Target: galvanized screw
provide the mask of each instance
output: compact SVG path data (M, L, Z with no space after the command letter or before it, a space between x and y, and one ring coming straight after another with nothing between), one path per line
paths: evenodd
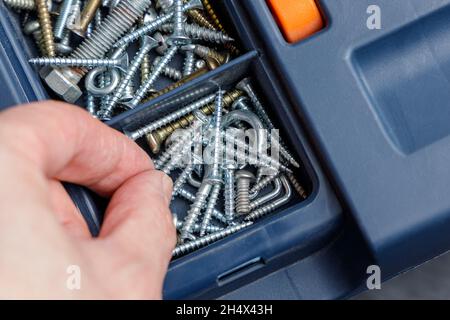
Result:
M121 58L115 59L90 59L68 58L59 57L49 58L45 57L37 58L33 58L29 59L29 63L40 66L67 67L82 67L86 68L105 67L116 67L123 70L127 69L128 63L128 55L124 54Z
M74 0L64 0L62 4L60 9L59 16L56 21L54 29L54 35L56 39L62 39L64 35L65 28L70 14L72 9L72 7Z
M246 170L240 170L236 172L236 176L237 192L236 210L239 215L245 215L250 213L250 193L249 195L251 181L252 182L256 180L254 174Z
M217 44L222 44L234 41L234 39L227 35L219 31L212 30L193 24L184 24L184 30L187 36L192 39L196 39L205 41ZM175 29L173 25L162 25L158 28L165 32L171 32Z
M213 213L214 210L218 200L221 188L221 184L214 184L213 188L209 197L206 209L201 226L200 233L200 237L202 237L206 234L208 227L210 224Z

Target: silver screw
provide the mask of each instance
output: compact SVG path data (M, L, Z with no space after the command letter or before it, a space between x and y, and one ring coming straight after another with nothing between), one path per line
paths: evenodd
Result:
M187 190L183 188L180 188L178 191L178 196L179 196L185 199L190 202L195 202L196 198L196 196ZM212 217L216 219L220 222L224 224L228 224L227 218L225 217L223 213L216 209L215 210L214 208Z
M216 31L212 30L199 26L195 24L184 24L184 30L187 36L192 39L196 39L205 41L217 44L223 44L234 41L234 39L220 31ZM159 27L162 31L167 32L173 32L175 26L168 24L164 25L160 25Z
M253 173L246 170L239 170L236 174L237 193L236 210L239 215L245 215L250 213L250 193L249 195L250 187L250 183L256 179Z
M292 195L292 192L291 187L286 177L285 176L281 176L280 178L282 183L285 190L285 195L282 197L274 201L268 205L258 209L254 211L245 218L246 221L253 221L258 219L272 212L287 203L288 203Z
M186 77L190 75L194 72L195 66L195 56L193 51L191 50L186 50L185 52L185 56L183 70L183 77Z
M58 55L64 56L70 54L72 51L73 53L73 48L71 47L70 42L71 33L66 30L60 42L56 43L55 44L55 48L57 52Z
M156 3L156 8L160 9L162 12L167 13L171 10L174 2L173 0L157 0Z
M178 177L175 182L173 188L172 198L176 197L177 196L179 191L183 186L186 182L189 177L194 170L194 164L189 164Z
M179 48L175 46L170 48L169 48L164 56L154 69L145 82L138 90L135 94L135 98L126 105L132 108L136 107L142 100L158 78L161 74L164 68L168 65L175 55Z
M36 5L34 0L4 0L4 3L9 7L16 10L32 10L36 9Z
M228 222L232 222L235 217L235 199L236 195L235 184L235 171L238 167L234 164L228 164L223 167L224 173L224 181L225 187L224 191L225 213Z
M184 45L190 42L190 38L186 34L184 26L186 26L184 22L185 18L183 8L183 0L174 0L173 11L174 11L173 24L173 32L169 39L169 43L173 45L180 46Z
M269 185L279 176L275 175L268 175L270 176L266 176L263 178L253 186L250 192L251 195L255 195L257 194Z
M221 182L220 167L222 155L223 145L223 141L221 132L222 120L223 107L224 107L223 101L223 97L225 92L223 90L219 90L215 99L214 124L213 122L214 139L213 144L214 151L213 158L212 169L207 178L211 180L215 180Z
M219 232L211 234L207 236L191 242L178 246L173 252L173 257L178 257L185 254L201 248L233 234L239 232L239 231L252 225L252 223L245 223L233 226Z
M72 9L72 7L74 0L64 0L61 6L60 10L59 15L55 23L54 32L54 37L57 39L62 39L63 37L67 22Z
M173 11L159 17L155 20L132 32L128 34L117 42L114 46L119 47L135 41L145 34L150 33L155 31L162 25L169 22L175 16ZM192 0L183 6L183 11L189 10L195 8L201 8L202 4L200 0Z
M206 231L208 233L213 233L218 232L224 230L224 228L217 226L211 225L211 224L207 226ZM176 214L173 214L174 225L175 225L177 230L181 230L183 226L183 222L179 220ZM197 233L200 232L201 226L197 224L195 224L193 230L193 232Z
M183 78L183 74L178 70L172 67L168 66L166 66L163 71L162 74L167 77L172 79L173 80L178 81L182 79ZM161 58L162 57L156 57L154 61L154 66L155 66L160 62Z
M215 184L210 194L207 205L206 209L201 226L200 232L200 236L202 237L206 234L208 226L210 225L211 220L213 213L214 210L218 200L221 188L221 184Z
M110 118L114 109L117 104L123 95L128 85L132 80L136 74L139 69L142 62L145 56L149 51L157 46L157 41L153 38L146 36L144 44L134 58L131 64L126 72L123 77L119 85L114 92L106 107L101 111L102 117Z
M36 65L42 66L65 67L82 67L86 68L105 67L116 67L123 70L127 68L128 64L128 55L124 54L121 58L117 59L97 59L65 58L61 57L47 58L48 57L33 58L29 59L29 63Z

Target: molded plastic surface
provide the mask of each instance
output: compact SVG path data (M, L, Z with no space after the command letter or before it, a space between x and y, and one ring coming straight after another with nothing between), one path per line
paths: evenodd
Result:
M243 2L251 17L247 24L259 35L261 49L270 56L272 65L279 73L293 104L307 124L315 143L341 194L350 208L383 270L383 275L387 277L420 263L447 250L450 246L450 198L448 194L450 187L450 125L446 120L450 114L449 102L450 82L450 34L449 29L450 1L444 0L375 1L321 0L320 4L329 20L328 28L303 42L293 45L286 44L267 6L256 0ZM370 16L365 12L370 5L377 5L381 8L382 30L369 30L365 20Z

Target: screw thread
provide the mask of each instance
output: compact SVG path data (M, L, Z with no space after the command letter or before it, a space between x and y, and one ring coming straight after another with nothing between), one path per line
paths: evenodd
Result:
M173 189L172 198L173 198L177 196L179 191L183 186L186 182L191 173L194 171L194 166L195 165L191 164L186 167L176 180L174 184Z
M95 29L90 37L84 40L72 54L71 57L78 58L101 58L109 51L111 47L117 40L121 36L131 27L150 5L150 1L144 0L122 0L103 21L101 25ZM87 71L81 70L82 75Z
M20 10L33 10L36 8L36 4L34 0L4 0L4 3L9 7L13 9Z
M161 74L164 68L168 65L175 55L179 48L175 46L169 49L159 63L154 67L153 71L145 82L138 90L135 94L135 98L129 103L132 108L137 106L145 96L154 83Z
M29 59L29 63L36 65L43 66L69 67L87 67L85 68L94 67L115 67L120 65L122 61L119 59L89 59L73 58L55 57L51 58L45 57L35 58Z
M129 135L134 141L146 135L151 132L160 128L192 112L201 108L206 105L210 104L215 98L215 94L203 98L161 119L144 127L137 130Z
M258 193L271 184L277 177L277 175L271 175L260 179L258 183L256 183L250 191L250 194L256 194Z
M235 214L235 199L236 195L235 190L235 177L234 170L226 169L224 170L225 178L225 188L224 193L225 211L225 215L228 221L230 222L234 220Z
M208 29L212 30L217 31L217 29L199 9L193 9L188 11L187 10L187 15L197 24Z
M194 53L198 55L200 57L204 59L208 59L208 58L216 60L219 64L224 64L226 63L228 59L227 55L222 54L215 50L205 46L200 45L196 45L194 49Z
M55 47L53 34L52 25L49 12L47 0L36 0L36 6L38 14L39 22L41 27L43 46L45 50L47 56L51 57L55 57Z
M178 166L180 165L182 161L185 157L191 150L194 144L198 139L198 134L196 134L191 141L189 138L189 142L183 145L183 147L179 153L173 154L170 160L161 170L163 172L168 175ZM190 139L190 134L189 137Z
M206 228L206 232L209 233L213 233L222 231L224 229L221 227L212 225L208 225ZM195 224L193 228L193 232L197 232L196 233L200 232L201 228L201 225L197 224ZM182 221L178 221L177 220L176 225L177 230L181 230L183 226L183 222Z
M106 116L110 116L112 114L113 110L126 90L127 87L132 80L132 79L136 74L140 66L142 61L147 53L155 46L151 42L142 47L136 55L132 62L127 71L124 75L120 83L114 92L106 108L102 111Z
M252 225L251 221L243 224L233 226L224 230L211 234L207 236L185 244L178 246L173 252L173 257L179 257L179 256L193 251L194 250L199 249L212 243L222 239L240 231L241 230L248 227Z
M183 4L183 0L174 0L174 17L173 21L174 25L174 29L173 36L184 36L185 33L184 28L184 17Z
M143 59L141 63L141 68L140 66L141 74L141 84L145 83L145 82L148 78L151 72L151 67L150 56L147 54L146 54Z
M95 97L90 94L89 93L86 97L86 109L91 115L95 116L96 114L96 108L95 101Z
M199 39L201 40L218 44L223 44L229 42L234 41L234 39L220 31L216 31L205 28L198 25L192 24L184 24L184 30L187 36L194 39ZM173 32L174 26L170 24L160 25L160 29L164 32Z
M219 90L217 94L215 102L214 121L214 154L212 170L211 174L214 178L219 177L219 173L221 161L223 141L223 138L221 134L222 116L224 107L223 102L224 91Z
M214 210L218 200L221 188L221 184L215 184L213 188L209 197L209 198L205 212L201 226L200 232L200 236L202 237L206 234L207 230L207 228L210 224Z
M289 173L286 175L294 189L299 195L301 198L306 199L308 196L307 192L294 175L293 173Z
M169 12L171 8L173 5L174 1L172 0L158 0L156 4L156 7L160 9L165 13Z
M55 38L60 39L63 37L67 21L71 12L74 0L64 0L64 2L62 3L58 18L57 19L55 23L54 32Z
M194 114L189 114L175 122L168 124L164 127L151 134L151 137L155 144L154 148L156 149L159 148L160 144L166 140L172 133L179 129L184 128L190 125L195 119ZM232 105L233 102L241 96L242 96L243 92L237 89L235 89L225 94L223 98L223 104L225 109ZM214 112L216 104L212 103L200 109L205 115L210 115Z
M183 188L180 188L178 192L178 196L179 196L190 202L194 202L196 198L194 194ZM225 216L221 212L216 209L213 210L213 214L212 216L220 222L225 224L229 223L228 222Z
M193 227L197 220L200 215L201 211L205 206L207 204L207 200L211 192L212 184L208 183L203 183L196 195L196 198L189 211L185 219L183 227L181 233L181 238L183 241L190 238L190 235L192 232Z
M183 77L186 77L190 75L194 72L195 66L195 56L193 51L189 50L185 52L185 56L183 70Z
M203 5L205 9L205 10L209 16L211 21L215 26L217 29L223 32L225 32L225 29L221 23L216 13L209 0L202 0Z
M248 179L238 179L237 182L237 191L236 206L236 210L239 215L244 215L249 213L250 211L250 198L249 194L250 184L250 180Z

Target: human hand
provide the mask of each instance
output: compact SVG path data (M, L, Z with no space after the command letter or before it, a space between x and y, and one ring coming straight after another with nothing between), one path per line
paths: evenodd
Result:
M176 235L169 209L172 187L171 179L155 169L148 155L128 138L94 119L85 111L63 103L49 101L16 107L0 113L0 175L2 179L0 190L0 298L113 299L123 298L152 299L161 298L163 280L175 245ZM82 185L104 196L111 196L100 235L95 239L90 236L87 225L63 187L60 181L70 182ZM68 277L67 268L73 265L80 266L80 290L70 290L66 284Z

